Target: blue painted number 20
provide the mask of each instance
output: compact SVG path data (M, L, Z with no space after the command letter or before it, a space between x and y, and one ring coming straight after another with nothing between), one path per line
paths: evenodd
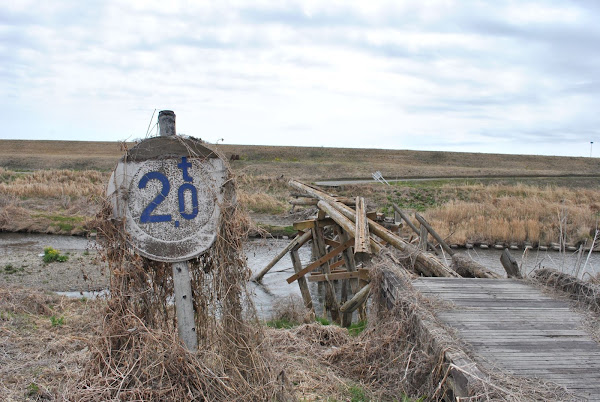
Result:
M153 215L152 212L165 200L169 193L171 185L167 177L163 174L157 171L153 171L145 174L139 182L138 189L144 189L150 180L157 180L161 182L162 187L159 193L144 209L140 217L140 223L170 222L173 217L169 214L157 214ZM184 182L178 189L178 200L179 212L182 217L187 220L194 219L198 214L198 200L197 191L193 183L193 178L189 175L188 170L192 165L186 157L182 157L181 163L176 166L181 169ZM185 194L186 190L190 192L192 204L192 210L190 213L186 212L185 199ZM175 226L179 226L177 220Z

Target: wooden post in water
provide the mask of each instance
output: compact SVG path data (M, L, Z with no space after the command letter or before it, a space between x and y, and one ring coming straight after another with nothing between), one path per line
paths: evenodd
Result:
M396 213L400 216L401 220L404 220L408 226L412 229L414 233L420 236L420 230L415 226L407 215L395 204L393 204L393 207ZM435 246L430 242L428 242L428 248L433 252L438 255L438 252Z
M415 214L416 218L422 226L424 226L427 230L438 242L443 249L451 256L455 255L455 251L451 249L441 236L436 232L422 216L416 213Z
M325 294L325 305L330 310L333 322L341 323L339 311L339 305L337 301L334 287L331 281L328 280L324 282ZM325 242L324 240L322 228L321 229L316 222L313 228L312 227L313 240L321 257L325 256L327 255ZM328 260L321 265L322 272L325 274L331 274ZM323 312L327 312L325 308Z
M311 310L314 315L314 310L312 300L307 283L305 276L298 278L298 283L304 303L305 307L310 310ZM290 251L290 255L293 267L296 274L302 270L302 266L298 251L301 245L297 245ZM310 234L310 231L306 233Z
M515 259L511 254L507 248L506 248L501 255L500 260L509 278L522 278L522 275L520 271L519 266Z
M196 350L198 346L194 315L191 282L189 271L189 266L187 261L173 263L172 266L174 293L177 317L178 331L180 337L189 350ZM158 119L160 136L172 136L176 135L175 113L172 111L159 111Z

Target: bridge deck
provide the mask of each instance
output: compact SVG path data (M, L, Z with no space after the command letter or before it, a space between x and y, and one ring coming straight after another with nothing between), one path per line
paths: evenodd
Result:
M589 400L600 400L600 346L582 328L582 316L570 309L567 303L545 295L538 289L520 281L504 279L419 278L412 283L423 294L436 297L451 303L452 307L437 313L438 318L458 331L459 336L471 346L477 360L484 367L497 367L518 376L538 378L554 382L565 387L570 391Z

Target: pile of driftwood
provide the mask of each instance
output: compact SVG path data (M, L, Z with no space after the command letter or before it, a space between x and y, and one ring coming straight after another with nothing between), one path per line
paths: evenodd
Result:
M454 252L420 214L415 216L421 227L417 228L400 208L393 206L401 217L421 238L418 246L408 242L375 220L375 213L367 213L364 197L353 199L331 195L314 186L291 180L288 184L296 191L295 195L306 198L302 204L318 206L318 215L313 219L295 222L294 227L298 234L268 265L253 277L253 281L260 281L279 260L289 253L295 273L287 279L288 284L297 281L306 308L314 312L313 303L307 282L318 282L320 287L325 293L325 313L329 312L333 321L344 326L350 326L352 319L352 314L356 309L361 320L366 319L364 306L370 290L368 262L386 246L392 247L400 251L403 258L402 265L408 265L418 274L424 276L449 277L470 277L499 278L500 276L475 262L467 256ZM300 260L298 250L312 240L314 261L303 267ZM449 267L444 260L437 257L438 247L440 252L448 255L453 260ZM341 299L337 301L334 282L341 286ZM438 242L437 246L428 240L430 234Z

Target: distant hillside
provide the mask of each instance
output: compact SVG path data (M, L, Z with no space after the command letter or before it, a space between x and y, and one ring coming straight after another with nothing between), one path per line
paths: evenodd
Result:
M455 176L475 177L490 176L525 176L600 175L600 159L595 158L467 153L429 151L306 147L234 145L220 144L218 146L208 145L229 159L233 155L238 155L240 159L231 162L234 169L248 174L293 177L302 179L361 178L369 177L377 169L387 178ZM124 146L131 147L132 143L67 141L0 140L0 166L11 170L28 170L58 168L111 170L123 152Z

